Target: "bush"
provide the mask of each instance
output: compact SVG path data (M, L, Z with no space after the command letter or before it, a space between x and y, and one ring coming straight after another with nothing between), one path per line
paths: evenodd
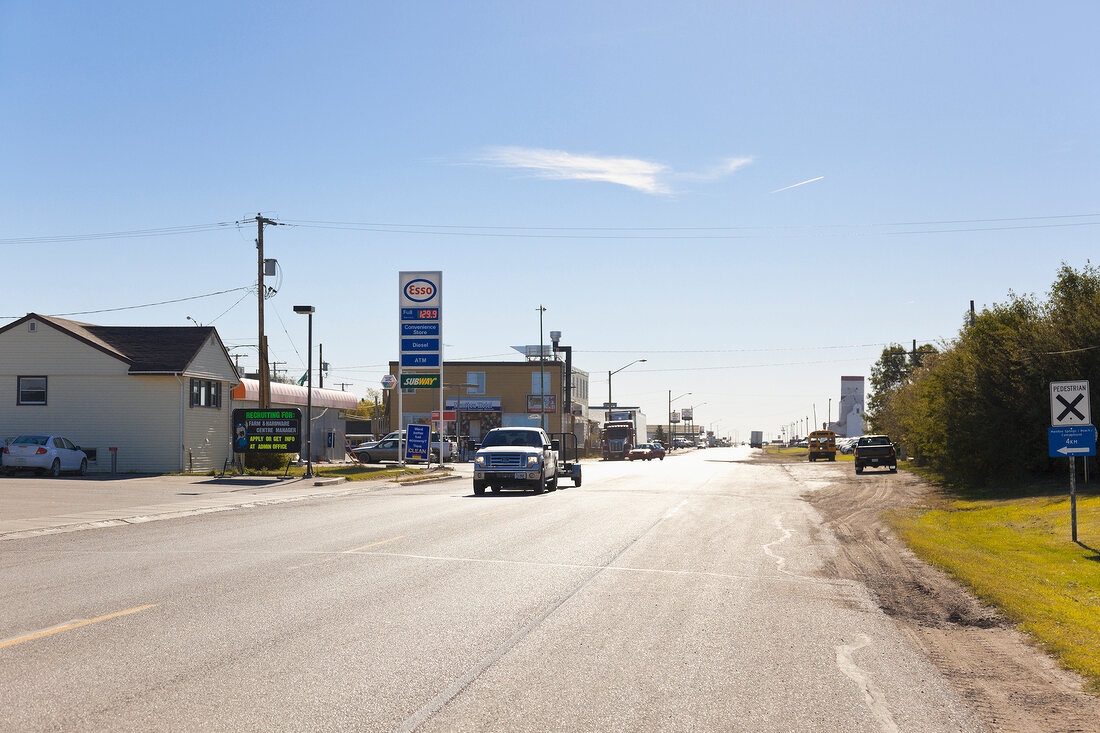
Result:
M284 470L291 461L293 455L282 453L244 453L246 469L259 470Z

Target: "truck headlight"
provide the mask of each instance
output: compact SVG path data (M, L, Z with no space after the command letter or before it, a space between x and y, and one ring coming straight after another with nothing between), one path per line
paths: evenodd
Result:
M475 464L478 466L485 466L485 457L481 455L477 455L475 458Z
M540 457L537 455L527 455L527 463L528 467L538 467L540 463Z

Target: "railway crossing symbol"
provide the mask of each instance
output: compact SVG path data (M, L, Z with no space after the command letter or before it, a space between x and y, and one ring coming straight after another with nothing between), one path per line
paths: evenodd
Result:
M1069 382L1050 382L1051 406L1051 425L1055 427L1091 424L1089 389L1089 383L1086 379Z

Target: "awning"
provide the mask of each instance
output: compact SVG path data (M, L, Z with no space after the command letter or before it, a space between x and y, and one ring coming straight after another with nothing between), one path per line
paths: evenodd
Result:
M347 409L357 408L359 400L351 393L342 391L314 388L311 393L313 407ZM277 382L272 382L270 386L271 392L271 400L272 404L306 406L309 389L302 386ZM259 403L259 380L242 378L240 383L232 391L232 400Z

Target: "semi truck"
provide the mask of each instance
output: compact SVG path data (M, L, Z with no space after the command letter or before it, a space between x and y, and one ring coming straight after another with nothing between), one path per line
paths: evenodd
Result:
M763 448L763 435L762 431L751 431L750 438L750 447L755 448Z
M630 450L641 442L646 442L647 430L646 422L643 414L637 410L625 410L621 411L611 410L608 416L609 420L603 423L601 437L602 456L604 460L625 460Z

